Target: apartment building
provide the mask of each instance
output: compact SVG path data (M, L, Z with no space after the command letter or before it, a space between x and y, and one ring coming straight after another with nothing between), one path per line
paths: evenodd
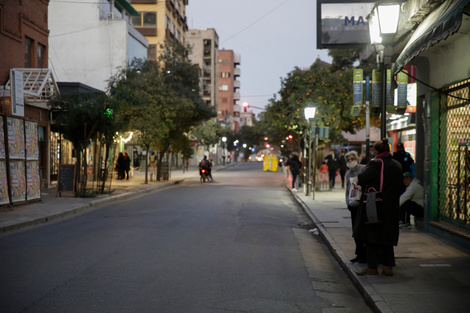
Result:
M58 81L65 82L78 82L99 90L105 91L107 87L107 82L121 67L125 67L134 58L147 59L148 40L132 26L131 17L139 15L126 0L95 1L81 0L50 1L49 8L49 27L50 31L49 40L50 51L49 56L51 66Z
M240 76L240 55L231 50L219 50L218 71L219 76L218 81L219 97L218 104L218 121L236 132L239 130L240 124L240 95L239 91L240 87L240 82L238 79Z
M186 42L192 47L192 51L189 56L189 58L193 64L197 64L200 69L201 75L200 79L201 93L203 99L206 103L208 105L218 108L218 71L217 67L218 63L218 45L219 39L215 29L212 28L208 29L190 29L186 34Z
M188 4L188 0L132 0L131 3L138 13L138 15L132 17L133 26L148 40L149 44L147 56L147 60L157 60L159 55L163 53L160 46L167 40L176 40L185 45L185 33L188 29L186 15L186 7Z

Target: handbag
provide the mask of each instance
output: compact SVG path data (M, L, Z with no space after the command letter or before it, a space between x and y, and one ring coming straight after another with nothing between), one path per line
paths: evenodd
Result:
M378 192L375 188L371 187L367 190L365 203L366 209L366 219L365 224L377 224L382 222L383 218L383 200L382 196L383 178L384 165L383 161L380 159L378 159L382 162L380 180L380 189Z
M356 177L351 177L350 180L350 187L348 197L348 205L352 207L354 207L359 206L362 195L362 189L360 185L358 185L358 178Z

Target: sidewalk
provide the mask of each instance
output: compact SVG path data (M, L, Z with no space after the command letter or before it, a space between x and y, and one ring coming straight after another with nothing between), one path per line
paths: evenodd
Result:
M44 223L56 219L91 209L107 203L133 197L139 194L148 193L176 184L186 179L198 179L199 173L197 167L191 167L189 171L173 170L169 181L150 181L150 171L148 175L148 184L145 184L145 174L144 170L134 172L132 177L128 180L112 180L111 189L115 191L110 194L103 194L93 198L83 198L73 197L71 193L62 193L61 197L56 197L56 187L42 191L42 200L38 202L32 202L27 204L15 206L10 209L3 209L0 213L0 233L16 230L26 227ZM215 166L213 170L215 172L224 168L221 166Z
M345 205L345 189L337 188L332 191L316 192L314 201L311 193L307 198L302 188L297 192L291 192L314 222L320 236L322 236L342 268L363 295L368 304L377 312L391 312L402 313L413 312L440 313L449 312L456 313L470 312L470 251L451 242L416 228L400 230L400 236L398 246L394 248L397 265L394 269L395 276L389 277L384 275L370 276L356 276L355 271L363 268L366 264L351 263L349 260L355 257L350 214ZM290 190L289 182L286 187Z

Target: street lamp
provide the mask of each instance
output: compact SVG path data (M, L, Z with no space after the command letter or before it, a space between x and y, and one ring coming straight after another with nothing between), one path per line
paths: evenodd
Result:
M225 166L226 150L226 145L227 137L223 136L221 139L223 143L223 153L222 157L223 161L223 166Z
M304 178L304 183L305 195L308 196L310 187L309 185L310 181L310 177L311 157L312 153L311 152L311 119L315 118L315 113L316 109L313 105L309 104L304 109L304 115L308 122L308 146L307 167L307 176L305 180Z
M368 18L371 43L377 47L378 51L377 61L379 65L379 69L381 73L382 97L381 106L381 139L386 137L386 95L387 80L386 65L391 64L391 59L393 51L393 46L394 38L397 33L401 7L401 2L393 1L380 1L375 4Z

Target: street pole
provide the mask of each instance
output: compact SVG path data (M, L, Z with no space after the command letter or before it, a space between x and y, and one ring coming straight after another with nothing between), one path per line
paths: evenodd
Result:
M381 51L380 56L380 70L382 77L381 76L382 82L381 80L382 86L382 99L381 116L381 136L380 140L387 137L386 136L386 102L387 90L386 92L387 86L387 73L384 60L384 51Z
M312 155L311 150L311 120L309 117L308 122L308 156L306 162L307 167L306 171L307 175L305 182L306 188L305 195L308 196L309 194L310 184L309 186L310 180L310 173L311 155Z
M318 150L318 136L319 126L317 125L315 129L315 144L314 142L315 148L314 152L313 165L313 187L312 192L313 196L313 200L315 200L316 182L316 162Z
M366 127L366 160L369 160L370 154L370 147L369 149L370 141L370 108L369 95L370 97L369 90L369 76L367 76L366 79Z

